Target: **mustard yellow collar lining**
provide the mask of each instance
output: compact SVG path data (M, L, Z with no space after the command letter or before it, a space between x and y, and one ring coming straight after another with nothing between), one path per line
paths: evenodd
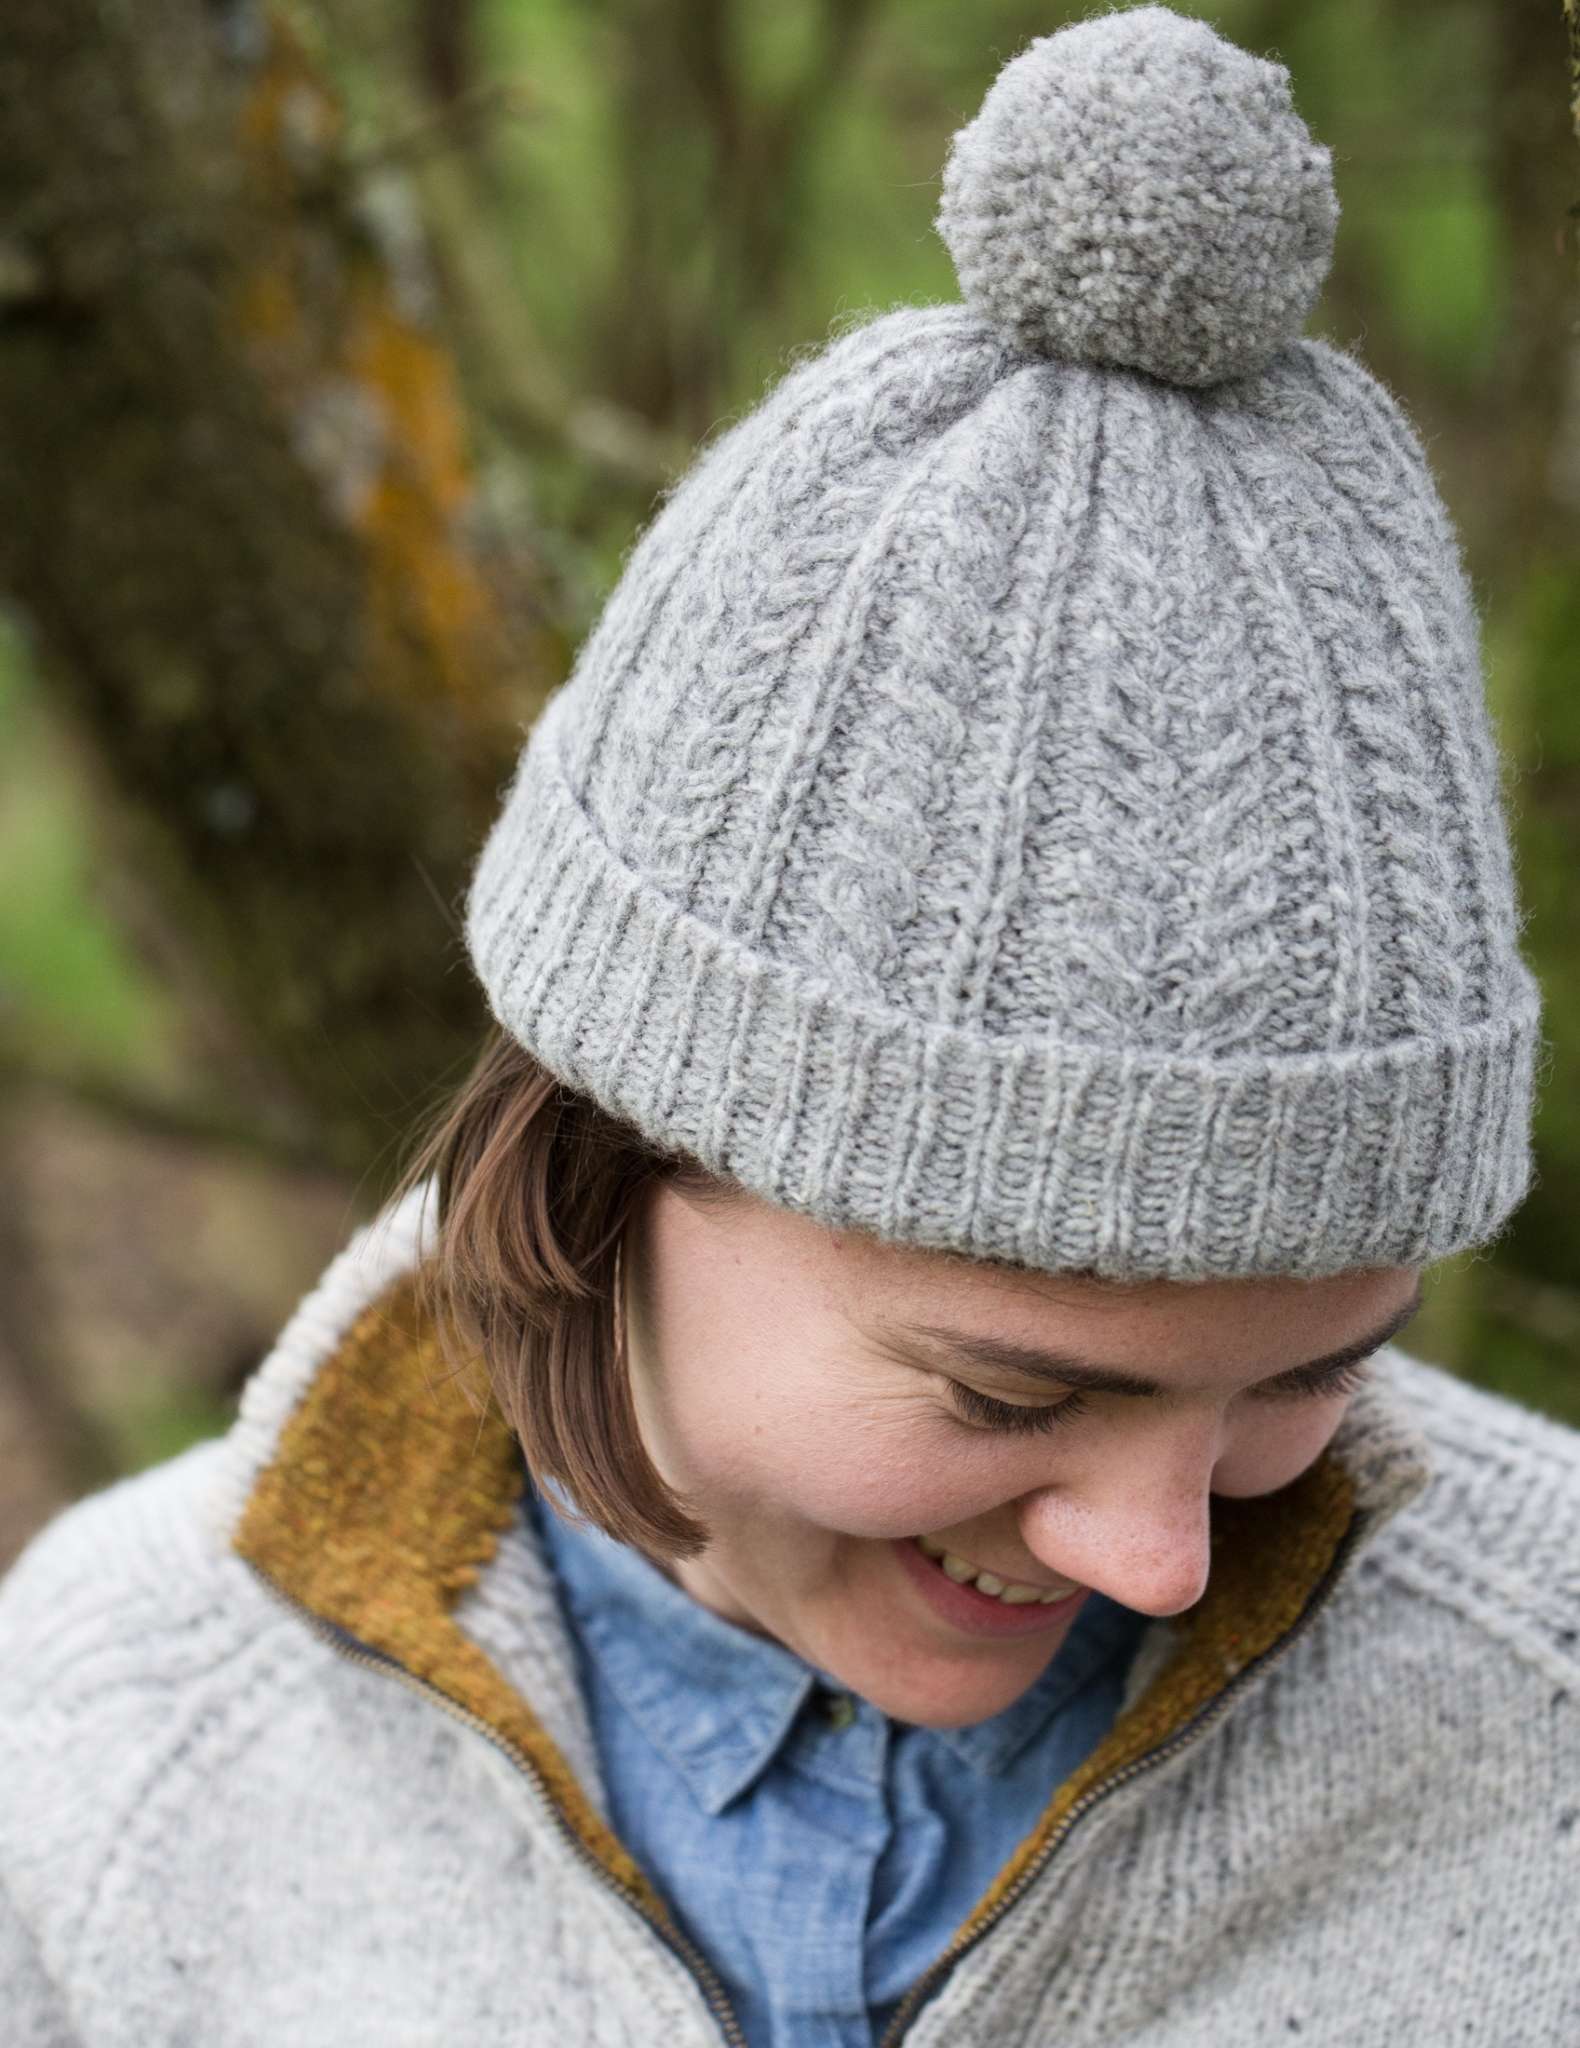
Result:
M252 1490L233 1537L233 1547L293 1602L396 1661L477 1718L530 1761L576 1836L616 1880L662 1920L669 1918L659 1893L597 1812L533 1709L454 1619L451 1608L489 1560L520 1506L522 1475L514 1433L491 1405L484 1415L451 1376L409 1272L366 1308L317 1372ZM1206 1596L1182 1619L1180 1648L1082 1767L1060 1786L1041 1817L959 1932L963 1934L989 1914L1087 1791L1168 1740L1294 1624L1329 1567L1355 1510L1355 1485L1331 1449L1291 1486L1255 1500L1214 1500L1213 1566Z
M574 1832L611 1874L661 1919L670 1917L645 1874L595 1810L559 1749L527 1703L449 1611L489 1560L519 1507L523 1477L514 1434L492 1404L482 1416L452 1375L409 1273L366 1307L321 1367L282 1432L275 1455L253 1486L232 1540L234 1548L290 1599L397 1662L482 1721L532 1764Z

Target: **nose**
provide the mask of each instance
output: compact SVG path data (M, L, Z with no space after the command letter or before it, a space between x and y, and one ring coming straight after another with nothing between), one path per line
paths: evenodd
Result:
M1140 1613L1164 1618L1194 1605L1206 1588L1210 1565L1210 1488L1216 1444L1198 1432L1142 1445L1099 1472L1025 1496L1018 1506L1021 1540L1050 1572L1079 1582Z

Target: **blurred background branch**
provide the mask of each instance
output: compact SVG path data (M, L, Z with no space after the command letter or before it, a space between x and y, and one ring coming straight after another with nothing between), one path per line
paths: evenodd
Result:
M456 929L465 877L520 744L668 483L795 360L861 309L957 296L932 220L947 142L1012 51L1085 8L1020 0L780 0L147 0L134 11L74 0L11 0L0 17L0 446L11 502L0 550L0 1082L0 1561L56 1502L215 1428L299 1292L388 1184L404 1132L461 1072L483 1020ZM1292 68L1298 105L1332 149L1345 220L1317 329L1364 354L1416 419L1460 527L1484 616L1493 707L1507 757L1530 952L1547 992L1551 1068L1541 1107L1539 1187L1498 1246L1435 1270L1415 1348L1509 1393L1580 1421L1580 953L1572 911L1580 838L1580 322L1580 0L1224 0L1196 11Z

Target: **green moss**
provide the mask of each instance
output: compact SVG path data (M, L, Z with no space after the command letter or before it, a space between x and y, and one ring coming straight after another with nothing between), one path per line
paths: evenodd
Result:
M92 896L93 841L81 792L72 786L68 759L51 727L48 710L19 635L0 628L0 870L8 879L0 898L0 1040L30 1065L47 1070L83 1066L129 1072L151 1080L168 1079L172 1062L169 1004Z

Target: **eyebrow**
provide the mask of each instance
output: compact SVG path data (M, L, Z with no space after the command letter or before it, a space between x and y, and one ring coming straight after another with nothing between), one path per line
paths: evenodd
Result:
M888 1327L893 1336L906 1340L918 1340L969 1364L1056 1383L1067 1388L1151 1399L1175 1391L1154 1379L1102 1365L1066 1353L982 1336L941 1325L900 1323ZM1399 1333L1422 1307L1423 1296L1420 1281L1404 1306L1375 1330L1343 1347L1275 1374L1257 1385L1265 1391L1299 1391L1311 1381L1363 1360Z

